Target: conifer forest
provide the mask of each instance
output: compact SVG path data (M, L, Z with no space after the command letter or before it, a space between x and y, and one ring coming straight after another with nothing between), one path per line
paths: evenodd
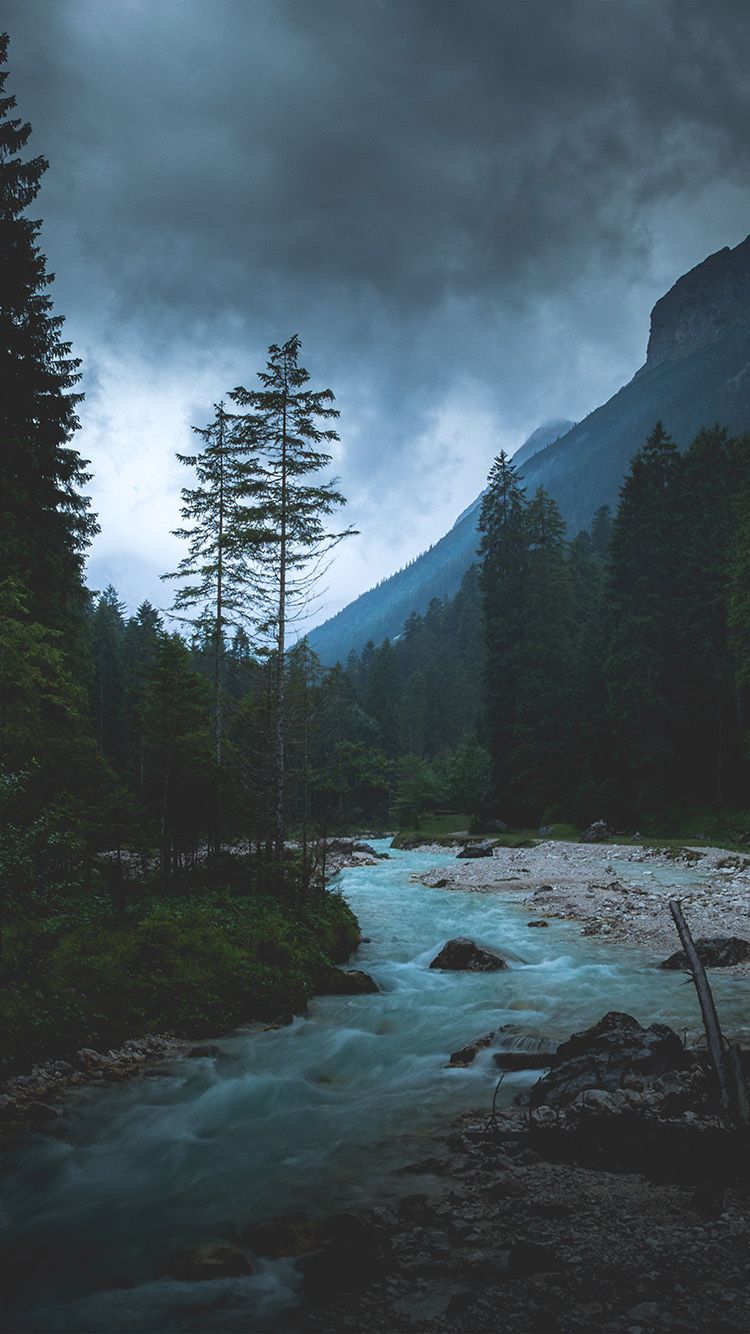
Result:
M27 29L13 0L0 51L0 1147L8 1204L0 1251L9 1268L7 1331L491 1331L737 1330L747 1327L750 920L750 457L748 241L709 257L656 303L646 366L581 424L561 419L514 455L499 414L483 449L482 497L413 565L401 556L415 503L384 417L369 463L392 516L381 566L369 567L350 647L334 659L315 634L377 516L351 454L377 399L351 390L367 378L367 300L334 361L330 339L281 317L248 342L244 373L205 340L212 385L202 411L160 444L170 487L163 548L178 552L139 597L91 574L107 518L97 513L97 463L84 458L88 399L99 392L57 298L72 287L47 261L46 180L76 186L71 157L48 162L25 115ZM231 26L292 25L301 44L343 22L336 54L422 29L427 70L458 70L464 42L479 70L485 33L526 50L523 4L300 6L293 0L220 5L212 38L229 52ZM164 35L153 10L61 0L59 17ZM412 607L397 633L382 638L373 598L386 607L396 561ZM673 21L708 29L735 25L744 6L688 4ZM568 8L579 28L589 6L543 0L536 17L552 34ZM329 166L285 141L310 192ZM465 238L441 258L457 285L470 248ZM619 0L611 12L631 35L639 6ZM340 240L340 287L355 262ZM396 392L407 373L395 360L386 382ZM462 381L479 398L478 357ZM419 339L398 333L404 367ZM330 143L350 132L331 110ZM433 363L427 398L449 372ZM364 76L348 105L370 95Z

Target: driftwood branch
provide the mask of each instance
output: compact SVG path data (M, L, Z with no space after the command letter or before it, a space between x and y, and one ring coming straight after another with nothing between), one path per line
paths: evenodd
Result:
M729 1112L730 1098L724 1049L724 1043L715 1004L704 966L699 956L680 904L678 900L670 900L669 905L691 972L701 1010L709 1054L717 1077L722 1111Z

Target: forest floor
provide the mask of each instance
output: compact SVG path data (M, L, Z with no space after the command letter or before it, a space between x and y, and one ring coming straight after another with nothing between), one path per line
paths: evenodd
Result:
M524 891L524 905L536 920L559 919L580 922L583 934L647 949L664 958L675 951L675 930L668 906L669 897L679 897L694 937L731 936L750 938L750 857L712 847L655 849L639 846L607 844L578 844L548 840L528 849L494 848L493 856L467 860L454 859L413 878L431 887L485 894ZM750 963L734 965L732 974L750 973ZM679 885L680 872L690 870L690 879ZM677 889L664 882L673 879L679 883Z

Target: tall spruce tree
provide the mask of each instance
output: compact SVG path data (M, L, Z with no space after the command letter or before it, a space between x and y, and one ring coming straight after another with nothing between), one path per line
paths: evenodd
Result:
M734 501L740 479L735 475L733 445L724 429L718 427L701 431L680 460L680 521L677 536L680 571L676 595L678 738L680 788L683 798L692 803L723 805L733 784L739 760L740 742L734 669L730 645L728 583L731 545L736 511Z
M31 614L46 626L68 629L70 613L83 611L82 567L84 550L97 528L81 489L89 479L84 463L70 442L79 424L76 411L82 395L73 388L80 380L79 361L70 355L70 345L61 338L62 317L53 315L48 288L53 280L38 244L41 222L24 216L35 199L48 164L43 157L22 158L32 127L12 114L16 98L3 94L8 72L0 69L0 386L0 566L4 576L17 578L29 590ZM7 61L8 35L0 34L0 66Z
M119 771L123 769L125 741L125 710L124 649L125 624L123 618L124 605L120 602L116 590L109 584L98 599L91 620L91 644L93 664L93 676L90 692L90 709L96 737L103 755Z
M204 446L196 455L176 454L180 462L195 470L198 486L182 489L182 516L186 524L174 533L188 542L188 552L175 571L161 578L183 581L174 598L174 610L194 613L186 618L210 642L213 664L214 722L214 748L217 765L222 764L223 726L224 663L227 630L252 626L256 617L254 563L260 540L268 536L262 528L262 511L258 504L260 473L254 448L246 433L240 438L234 418L225 412L223 403L218 403L213 422L204 428L192 427Z
M613 529L608 597L611 629L606 664L608 707L613 731L616 796L621 816L652 817L665 809L675 792L676 679L679 502L680 488L678 448L659 421L645 444L635 455L621 491L620 505Z
M528 544L527 501L516 470L503 450L491 467L479 517L481 571L480 576L486 635L485 681L490 749L496 795L508 815L515 819L516 812L510 809L515 762L514 747L520 676L520 657L523 634L524 601L528 566Z
M737 713L744 722L750 715L750 437L746 436L736 443L737 465L735 469L737 488L733 508L733 528L730 541L728 581L730 635L735 677L737 682Z
M521 813L525 821L534 822L546 814L548 818L570 796L573 682L573 601L564 521L554 500L540 487L528 507L526 518L528 549L525 584L522 597L522 621L518 628L518 678L516 684L516 712L513 724L514 771L511 778L515 809Z
M339 416L331 389L309 390L309 372L299 364L300 338L295 335L281 346L271 345L266 370L258 373L261 389L236 388L230 397L245 411L239 437L262 454L264 474L262 497L264 517L269 533L258 562L266 603L264 626L275 654L275 843L277 857L283 857L285 830L285 743L286 721L285 694L286 653L290 624L308 614L330 550L355 530L329 531L325 520L346 501L333 481L321 481L318 474L332 462L326 447L340 438L327 423Z

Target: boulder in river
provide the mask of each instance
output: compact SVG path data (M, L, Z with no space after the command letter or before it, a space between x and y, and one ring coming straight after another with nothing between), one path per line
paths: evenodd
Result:
M737 937L712 937L699 939L695 942L697 953L704 967L726 967L750 961L750 941ZM684 951L679 950L660 963L659 968L670 970L688 969L689 965Z
M247 1255L243 1249L231 1243L201 1243L179 1253L174 1258L170 1271L173 1276L188 1281L203 1281L224 1278L247 1276L253 1273L253 1268Z
M493 1055L493 1060L499 1069L509 1072L515 1072L546 1069L555 1065L557 1059L555 1051L538 1040L528 1040L528 1046L521 1042L517 1045L496 1051Z
M588 843L603 842L613 834L613 831L604 820L598 820L593 822L584 832L582 836L582 841Z
M490 1047L500 1048L493 1053L492 1059L500 1069L511 1071L548 1068L554 1064L556 1059L555 1050L541 1039L515 1033L503 1026L480 1037L450 1055L449 1068L466 1067L472 1063L480 1051Z
M478 945L468 938L459 937L448 941L431 962L430 969L481 972L498 971L507 969L508 965L505 959L495 951Z
M488 840L476 843L467 843L457 855L457 859L477 859L493 856L493 846Z
M657 1075L668 1071L685 1069L694 1063L694 1059L684 1048L678 1035L665 1025L655 1024L645 1030L632 1016L618 1012L609 1012L594 1026L573 1036L557 1048L554 1067L535 1087L532 1094L534 1103L556 1107L573 1103L581 1092L592 1089L613 1090L621 1088L625 1077L632 1074Z
M312 1219L304 1214L278 1216L262 1223L252 1224L243 1235L251 1250L257 1255L276 1259L294 1256L313 1251L321 1246L327 1239L324 1220Z
M449 1066L453 1068L461 1068L470 1065L481 1050L496 1044L500 1037L502 1030L498 1029L485 1034L452 1053L449 1060Z
M364 1287L378 1278L390 1268L394 1256L389 1228L375 1217L346 1213L327 1220L325 1227L326 1239L320 1249L302 1257L299 1266L303 1274L306 1294L309 1300L327 1302L335 1299L339 1294Z
M356 969L345 970L332 967L326 974L325 981L320 988L319 994L338 995L355 995L379 993L379 987L373 978L364 971Z

